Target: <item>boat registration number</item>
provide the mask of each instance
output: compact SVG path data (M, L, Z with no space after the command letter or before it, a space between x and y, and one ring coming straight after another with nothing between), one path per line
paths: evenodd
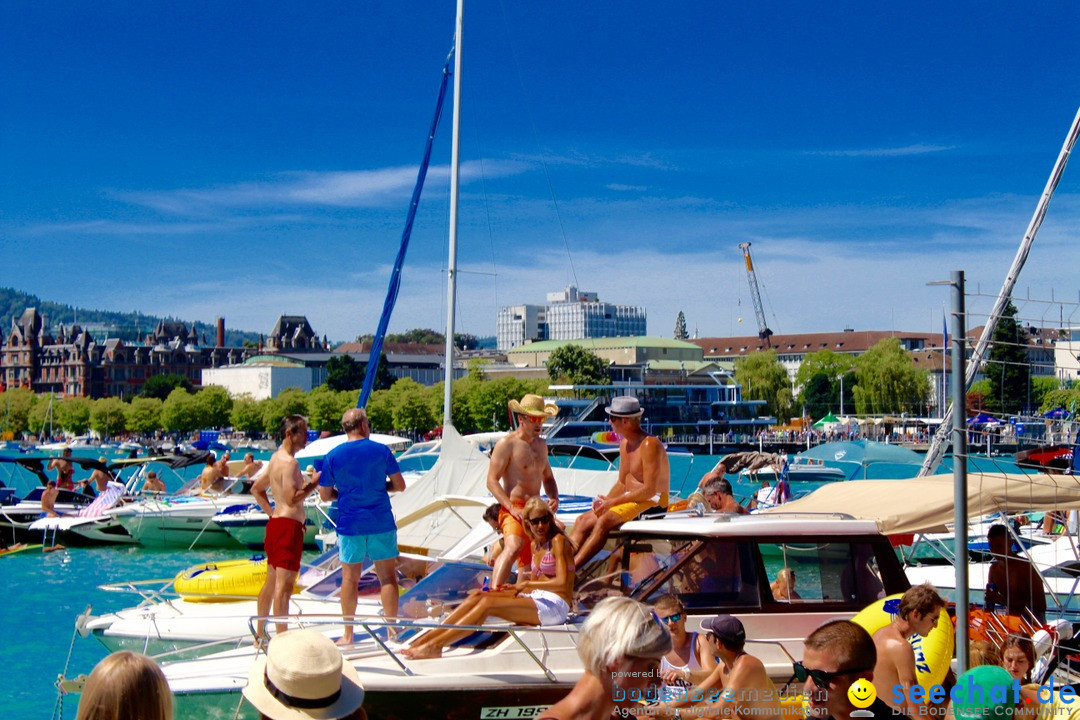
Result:
M537 705L535 706L485 707L481 708L481 720L501 720L519 718L530 718L537 717L550 706L544 705Z

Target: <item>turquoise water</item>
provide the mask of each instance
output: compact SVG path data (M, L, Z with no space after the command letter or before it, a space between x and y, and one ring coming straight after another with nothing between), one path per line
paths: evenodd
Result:
M61 672L69 677L88 672L108 653L94 638L73 637L76 617L90 605L95 615L137 605L136 595L99 591L98 586L106 583L171 577L188 566L213 560L236 559L250 556L245 550L151 551L138 547L106 547L68 550L45 554L35 551L0 557L0 566L5 572L10 588L6 604L7 636L0 646L0 666L8 668L8 677L0 697L12 718L74 717L79 696L67 696L58 715L57 694L53 684ZM676 456L672 460L672 490L682 488L684 497L719 458L699 455L691 464L689 458ZM972 470L1001 471L1016 467L1001 460L980 458L972 461ZM737 481L736 495L747 499L754 487Z

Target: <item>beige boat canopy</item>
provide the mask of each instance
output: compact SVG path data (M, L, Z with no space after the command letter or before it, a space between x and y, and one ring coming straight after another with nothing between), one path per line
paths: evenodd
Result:
M899 480L863 480L829 483L802 498L789 502L764 512L799 513L844 513L858 518L876 521L881 532L887 535L935 532L945 532L945 524L953 522L955 501L953 476L949 473L931 476ZM1011 513L1032 510L1080 510L1080 477L1055 474L968 473L968 512L970 519L997 512Z

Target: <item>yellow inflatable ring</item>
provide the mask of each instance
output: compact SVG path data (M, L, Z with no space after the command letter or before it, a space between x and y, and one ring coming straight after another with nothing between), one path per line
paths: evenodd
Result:
M954 644L953 624L947 612L943 609L936 625L927 637L914 635L908 638L915 655L918 684L927 690L932 686L942 684L950 665L953 654ZM860 625L872 635L892 621L893 615L885 610L886 603L898 604L902 594L897 594L882 599L865 608L852 618L853 622ZM924 694L924 702L930 701Z
M175 591L188 602L222 602L258 596L265 582L267 575L267 562L264 556L256 556L250 559L207 563L193 566L182 571L175 578L173 584ZM294 588L294 592L300 589L298 583Z

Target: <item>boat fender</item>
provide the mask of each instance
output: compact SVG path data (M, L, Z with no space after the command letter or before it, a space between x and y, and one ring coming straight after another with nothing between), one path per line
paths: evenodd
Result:
M954 647L953 625L948 613L943 610L936 625L926 637L915 635L907 638L915 654L917 682L924 688L941 685L948 671ZM865 608L853 617L852 621L859 625L872 635L878 630L891 623L897 612L902 594L896 594L878 601ZM929 703L929 697L924 694L924 703Z

